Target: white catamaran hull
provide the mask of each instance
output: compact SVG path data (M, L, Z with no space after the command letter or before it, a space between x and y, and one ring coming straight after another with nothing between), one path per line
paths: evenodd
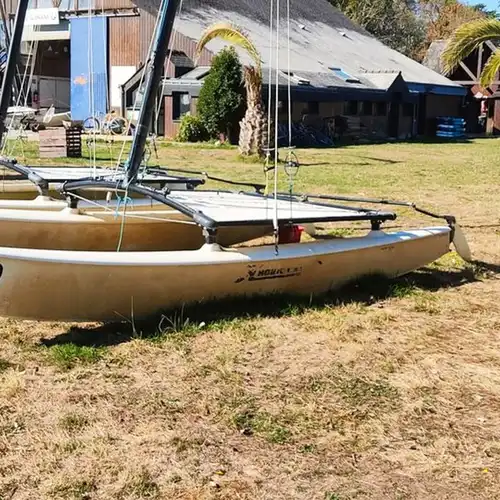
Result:
M213 191L177 191L169 194L170 202L184 208L174 209L165 204L145 199L130 201L127 205L124 219L124 206L118 205L115 199L108 205L104 203L98 206L87 201L82 201L77 209L65 209L57 211L43 210L0 209L0 247L12 247L57 250L113 251L119 249L123 251L166 251L199 249L205 241L201 227L193 222L193 217L202 214L212 219L217 225L216 242L222 246L228 246L262 237L273 233L274 201L261 195ZM277 200L277 212L280 225L286 225L292 220L304 225L308 233L312 232L309 222L330 222L379 218L384 221L387 215L378 211L371 213L362 210L317 204L299 201ZM183 210L192 215L184 215L179 210Z
M65 209L59 212L43 211L0 210L0 246L38 249L96 251L116 251L118 247L122 251L163 251L199 249L204 244L203 229L178 212L160 204L163 210L143 211L135 212L130 209L124 223L121 214L116 215L112 212L95 211L94 213L80 213L75 209ZM218 244L228 246L272 234L272 225L268 223L260 225L238 225L220 228L217 235Z
M116 253L110 252L78 252L7 248L0 248L0 315L4 316L42 320L105 321L144 317L165 309L199 301L282 292L297 294L322 293L355 279L376 273L394 278L430 263L450 250L450 227L437 227L393 233L373 232L364 237L281 245L277 256L273 246L225 250L217 246L206 246L197 251Z

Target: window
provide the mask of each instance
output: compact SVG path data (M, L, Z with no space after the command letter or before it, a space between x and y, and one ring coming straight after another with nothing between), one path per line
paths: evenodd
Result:
M310 81L307 79L292 72L284 71L281 72L290 80L298 85L310 85Z
M373 103L370 101L363 101L362 105L362 109L361 114L365 116L371 116L373 113Z
M385 102L378 102L376 105L376 115L379 116L386 116L387 114L387 103Z
M340 78L346 82L353 83L361 83L359 79L355 77L352 76L338 67L330 67L329 69L334 72L335 75Z
M353 116L358 114L358 101L347 101L345 105L345 114Z
M190 113L190 103L191 101L189 93L177 92L173 92L172 95L173 100L172 115L172 120L179 120L186 114Z
M411 103L404 103L402 112L404 117L413 117L414 113L414 105Z
M308 114L317 115L319 114L319 102L315 101L311 101L309 102L308 103Z

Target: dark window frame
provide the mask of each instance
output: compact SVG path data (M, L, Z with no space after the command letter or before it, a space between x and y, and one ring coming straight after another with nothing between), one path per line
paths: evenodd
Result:
M319 101L308 101L307 112L307 114L314 115L319 115Z
M372 116L373 114L373 101L362 101L362 105L361 114L364 116Z
M360 111L359 101L355 100L349 100L351 101L346 101L345 106L345 114L348 116L358 116Z
M183 116L189 113L191 109L191 95L187 92L172 92L172 120L175 122L181 121ZM185 105L182 101L182 97L187 95L189 98L189 103Z
M388 110L387 102L383 101L381 101L376 103L375 111L375 115L381 117L387 116Z
M412 103L403 103L402 110L402 114L404 117L408 117L410 118L414 117L415 107L416 106Z

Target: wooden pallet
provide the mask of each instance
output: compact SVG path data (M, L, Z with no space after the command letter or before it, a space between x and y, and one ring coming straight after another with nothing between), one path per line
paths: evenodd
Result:
M72 126L66 129L66 140L67 156L74 158L80 158L82 155L82 127L76 126Z
M48 128L39 132L39 154L40 158L58 158L67 156L66 139L66 130L63 128Z
M50 128L39 131L39 154L40 158L82 157L82 140L81 142L82 131L80 127L70 127L68 128Z

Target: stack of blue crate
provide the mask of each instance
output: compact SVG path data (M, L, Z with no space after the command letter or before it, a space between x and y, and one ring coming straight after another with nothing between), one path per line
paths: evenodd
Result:
M436 136L444 138L460 138L466 136L466 123L465 119L461 118L453 117L437 117L437 127Z

